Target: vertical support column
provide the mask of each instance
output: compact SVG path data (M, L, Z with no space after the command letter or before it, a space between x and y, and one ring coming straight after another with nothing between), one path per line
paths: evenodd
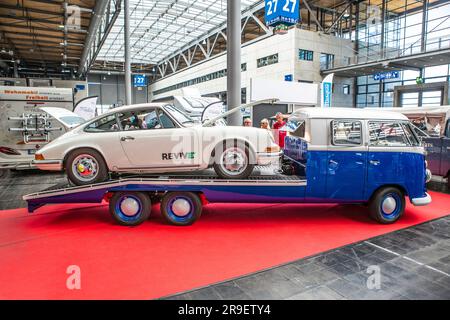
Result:
M386 0L382 0L381 20L381 32L380 51L380 56L382 59L385 58L386 54L385 49L385 38L386 40L385 34L386 6Z
M130 51L130 28L129 5L129 0L123 0L124 6L124 49L125 61L124 65L125 79L124 83L125 87L125 100L126 100L125 104L128 105L132 104L131 83L131 74Z
M422 20L422 29L421 34L422 32L421 43L421 52L425 52L426 50L427 30L427 26L428 14L427 16L428 10L428 0L423 0L423 4L422 11L423 9Z
M227 77L227 105L228 111L241 105L241 0L227 0ZM239 111L229 115L227 121L229 125L241 125L242 119Z
M355 6L355 35L354 48L354 52L355 58L352 63L358 63L359 47L359 27L360 7L360 3L356 1ZM354 107L357 107L357 100L358 90L357 81L357 77L355 77L354 80L354 90L353 101ZM366 96L367 98L367 94L366 92Z
M18 70L18 66L17 59L14 59L13 70L13 74L15 78L19 78Z
M423 91L421 90L419 90L418 95L418 106L421 107L422 107L423 103ZM425 72L424 68L420 68L419 76L423 79L424 77L424 70Z
M352 41L352 37L353 21L353 4L350 4L349 9L349 18L348 22L349 22L348 26L349 30L349 40ZM346 26L347 28L347 25Z

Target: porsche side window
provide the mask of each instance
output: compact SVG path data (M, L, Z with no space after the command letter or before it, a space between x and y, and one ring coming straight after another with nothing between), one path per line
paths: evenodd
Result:
M332 140L333 145L360 145L362 140L361 127L361 121L339 120L340 121L334 120L336 121L332 121L332 136L333 142Z
M125 131L140 130L157 129L161 128L160 122L155 110L153 109L149 109L145 110L135 111L130 111L122 113L119 116L120 121L122 129Z
M376 122L369 122L369 129L370 145L373 146L393 147L404 146L409 146L410 143L406 134L400 122Z
M160 110L158 111L159 119L163 128L174 128L176 127L173 121L172 120L163 110Z
M104 117L88 125L85 129L86 132L105 132L118 131L119 127L117 123L115 114L113 114Z

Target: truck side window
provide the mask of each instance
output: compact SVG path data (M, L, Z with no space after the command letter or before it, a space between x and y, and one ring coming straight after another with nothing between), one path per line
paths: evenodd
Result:
M362 141L361 126L361 121L341 120L333 120L332 123L332 141L333 145L360 145Z
M112 114L104 117L88 125L84 130L87 132L105 132L118 131L119 129L116 119L116 115Z
M405 132L400 122L395 122L391 121L387 122L378 121L376 122L369 122L369 127L370 145L373 146L394 147L403 146L409 146L411 145Z

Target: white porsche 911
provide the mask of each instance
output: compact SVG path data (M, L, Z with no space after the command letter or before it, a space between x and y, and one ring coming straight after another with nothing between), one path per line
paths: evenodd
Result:
M36 152L34 164L41 170L66 171L71 182L77 185L86 185L105 181L109 179L111 173L163 173L200 170L213 167L219 177L227 179L246 179L251 173L255 165L266 165L278 161L281 153L269 130L249 127L197 125L192 119L171 105L159 104L141 104L116 108L79 126L56 139Z

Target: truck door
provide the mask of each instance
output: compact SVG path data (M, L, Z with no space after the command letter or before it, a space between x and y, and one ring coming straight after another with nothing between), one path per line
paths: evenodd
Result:
M363 125L362 121L356 120L335 120L331 122L331 142L328 148L327 163L327 174L326 193L328 199L339 201L354 201L363 200L365 184L367 160L367 147L363 142Z
M423 183L424 176L422 155L411 151L419 145L419 141L411 140L410 133L406 130L405 123L401 121L389 120L368 121L369 133L369 145L366 194L369 197L379 186L390 184L403 185L407 188L415 188Z

